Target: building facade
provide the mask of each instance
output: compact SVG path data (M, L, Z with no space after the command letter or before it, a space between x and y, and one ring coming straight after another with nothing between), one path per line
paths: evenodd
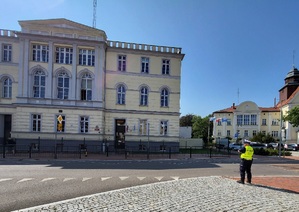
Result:
M131 145L149 145L153 146L170 145L178 145L179 135L180 95L181 65L184 56L180 48L122 42L116 41L109 41L104 31L87 26L65 19L50 19L45 20L19 21L21 31L0 30L0 44L1 48L0 57L0 137L4 143L9 138L14 138L17 142L23 144L37 138L48 144L54 144L57 140L77 144L83 141L101 145L104 141L117 148L124 148Z
M257 106L257 104L251 101L245 101L238 105L237 106L233 104L230 108L225 109L214 112L213 115L215 118L213 121L213 138L223 138L230 137L234 139L240 138L245 139L250 139L259 132L272 135L276 139L280 139L280 109L276 107L266 108L262 108Z
M213 138L223 138L230 137L234 139L240 138L245 139L250 139L259 132L273 136L276 140L288 143L295 143L299 144L299 127L294 127L288 122L284 122L282 117L286 115L289 110L299 105L299 72L297 68L293 67L288 73L286 77L284 86L279 91L279 95L280 99L277 104L275 102L273 107L259 107L256 103L249 101L243 102L237 106L234 104L229 108L213 112L213 125Z

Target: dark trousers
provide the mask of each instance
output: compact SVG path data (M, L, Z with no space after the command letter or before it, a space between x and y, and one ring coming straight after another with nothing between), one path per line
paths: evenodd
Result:
M252 164L252 160L248 160L242 159L240 165L240 171L241 181L244 182L245 178L245 171L247 175L247 180L250 184L251 182L252 177L251 168Z

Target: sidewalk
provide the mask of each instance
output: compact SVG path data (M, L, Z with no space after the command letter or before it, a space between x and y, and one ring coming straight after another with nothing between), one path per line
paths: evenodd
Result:
M221 177L212 177L202 177L185 179L162 182L111 191L77 198L45 205L30 208L18 211L24 212L51 211L80 211L89 212L93 211L106 212L121 212L125 211L134 212L189 212L212 211L233 212L240 211L244 212L261 211L270 212L274 211L289 212L298 212L299 195L285 191L258 186L252 185L245 185L237 183L233 180Z

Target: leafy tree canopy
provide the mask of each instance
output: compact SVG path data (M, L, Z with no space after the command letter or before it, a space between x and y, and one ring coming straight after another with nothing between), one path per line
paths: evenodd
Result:
M180 117L180 127L192 126L192 120L194 116L195 115L189 114L188 113L187 115Z
M275 140L270 134L271 133L265 134L261 132L258 132L255 136L254 135L252 139L249 139L254 142L268 143L272 143L276 141Z
M288 111L287 113L288 114L284 116L283 119L284 121L288 121L293 127L298 127L299 125L299 106L295 106L295 107Z

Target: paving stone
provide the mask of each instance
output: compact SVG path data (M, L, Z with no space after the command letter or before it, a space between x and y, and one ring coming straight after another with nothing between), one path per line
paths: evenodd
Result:
M220 177L198 177L200 178L182 179L139 186L101 193L79 199L78 198L52 204L20 210L29 212L38 211L101 211L105 212L118 211L127 211L132 212L136 211L155 212L159 211L163 212L172 211L170 212L199 211L225 211L229 212L236 211L283 211L294 212L298 210L299 206L299 195L281 190L257 186L242 185L237 183L232 179L228 179Z

